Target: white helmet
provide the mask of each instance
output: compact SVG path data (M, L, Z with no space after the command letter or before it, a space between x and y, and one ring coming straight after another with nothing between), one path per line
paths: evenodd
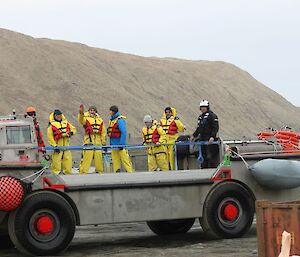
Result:
M201 101L199 106L201 107L205 107L209 108L209 102L207 100L203 100Z
M152 123L153 121L152 117L150 116L152 115L145 115L143 120L145 124L147 122Z

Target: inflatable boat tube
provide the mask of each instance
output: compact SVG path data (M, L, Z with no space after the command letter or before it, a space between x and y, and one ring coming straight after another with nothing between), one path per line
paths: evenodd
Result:
M252 165L249 169L251 173L259 184L265 187L273 189L286 189L295 188L300 186L300 161L289 160L269 159L264 159Z

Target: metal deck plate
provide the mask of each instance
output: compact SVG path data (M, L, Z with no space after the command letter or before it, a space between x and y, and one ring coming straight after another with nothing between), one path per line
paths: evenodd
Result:
M210 184L214 182L210 179L216 171L216 169L204 169L202 170L189 170L177 171L155 172L144 172L122 173L108 173L98 174L76 175L61 175L60 179L66 187L66 191L86 190L97 189L119 188L140 187L148 187L180 185L195 184Z

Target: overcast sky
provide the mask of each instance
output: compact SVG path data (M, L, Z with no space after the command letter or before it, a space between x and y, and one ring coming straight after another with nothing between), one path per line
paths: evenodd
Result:
M294 104L300 107L300 0L254 0L250 1L236 0L71 0L0 0L0 27L24 33L36 37L43 37L81 42L92 46L145 56L174 57L198 60L220 60L232 63L247 71L258 80L282 95Z

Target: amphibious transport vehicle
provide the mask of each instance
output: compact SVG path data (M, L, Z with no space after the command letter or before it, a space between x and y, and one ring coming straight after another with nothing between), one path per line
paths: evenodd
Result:
M65 250L71 242L77 226L145 221L154 233L160 235L186 232L192 227L195 220L199 219L203 230L212 238L231 238L243 236L249 229L253 220L255 209L255 200L266 199L273 201L282 201L299 199L300 187L278 190L262 186L256 181L249 171L248 166L266 158L287 159L300 160L300 153L286 153L280 144L264 140L221 141L219 145L219 155L220 165L214 168L200 169L199 156L193 149L198 145L179 142L176 146L178 170L165 172L146 172L147 159L146 153L128 149L135 164L135 173L112 173L80 175L53 175L47 165L40 164L43 158L37 150L37 145L33 122L30 117L26 118L12 115L0 118L0 243L8 247L11 243L22 253L33 255L53 255ZM227 159L228 152L232 153Z

